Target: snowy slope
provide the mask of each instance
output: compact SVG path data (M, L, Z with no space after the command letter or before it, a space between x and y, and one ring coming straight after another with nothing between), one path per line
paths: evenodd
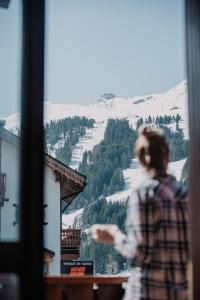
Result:
M52 102L45 102L44 109L44 118L45 122L49 122L51 120L55 120L67 117L78 116L84 116L88 118L94 118L96 122L95 127L86 131L86 135L80 140L73 150L72 159L70 166L75 169L77 169L83 155L84 151L92 150L94 146L100 142L103 138L108 118L114 118L127 119L134 129L139 116L145 118L149 116L172 115L180 114L182 118L180 125L184 130L185 135L188 139L187 118L187 81L185 80L165 93L156 94L145 96L140 96L125 98L120 98L115 96L111 99L107 99L102 96L95 104L85 105L78 105L60 104ZM6 119L6 126L7 128L16 132L16 128L19 128L19 122L20 116L16 113ZM55 149L50 154L54 156ZM57 146L59 147L62 142L61 140ZM170 127L174 127L173 123Z
M122 201L126 201L128 196L130 196L131 192L143 181L145 177L145 173L143 168L141 168L137 160L136 159L132 159L131 166L127 169L123 170L123 173L125 181L125 189L112 195L106 197L107 201L113 201L111 202Z
M45 122L52 120L59 119L71 116L84 116L89 118L93 118L98 122L106 121L110 118L124 118L129 120L131 124L135 125L138 117L144 117L162 115L166 114L171 115L176 115L178 112L182 117L184 121L187 120L187 107L186 103L187 99L187 82L184 80L176 86L165 93L156 94L144 96L140 96L125 98L114 97L114 98L108 100L104 98L99 99L96 104L84 105L78 105L60 104L52 102L45 102L44 115ZM15 128L19 126L19 114L15 114L7 118L6 126L10 129Z
M87 128L86 133L83 138L81 138L77 144L75 146L72 153L72 158L69 166L74 169L78 169L79 164L82 160L83 155L85 151L92 151L93 147L101 142L102 138L103 140L105 130L107 123L106 121L101 121L103 122L99 122L95 123L94 128L88 129Z
M178 181L182 180L181 179L181 176L184 164L185 164L186 160L187 159L184 159L174 162L169 163L169 173L175 176Z
M132 161L131 166L127 169L123 170L123 173L125 181L125 189L122 191L116 193L107 197L106 196L107 201L113 201L111 202L120 201L126 201L127 197L130 196L131 192L138 187L139 184L145 179L146 175L144 169L141 167L136 159L132 159ZM174 162L170 162L168 172L176 177L177 180L180 180L183 167L186 161L186 159L185 159Z
M72 228L75 220L76 218L77 226L78 227L80 228L80 218L83 212L83 209L80 209L72 213L68 214L63 214L62 217L62 228L65 229Z
M95 122L93 128L86 128L86 132L84 136L80 138L78 142L73 148L72 153L72 157L71 161L69 165L72 169L78 170L79 164L82 160L84 152L87 151L92 151L95 145L99 144L104 137L104 133L107 125L107 121L104 121L100 122ZM59 139L59 140L52 148L50 144L47 145L48 150L48 154L52 156L52 157L56 157L56 152L59 148L64 147L65 141L68 139L63 137Z
M16 130L20 128L20 115L19 113L15 113L11 115L6 119L6 128L14 132L15 133L18 131Z
M89 118L94 118L98 122L106 120L110 118L124 118L128 119L133 120L138 116L142 117L146 117L149 115L154 116L167 114L171 115L179 113L185 121L186 117L186 112L187 82L183 81L175 87L171 89L165 93L156 94L145 96L141 96L126 98L122 98L116 97L108 100L103 98L99 99L97 103L88 105L74 105L60 104L48 102L45 103L45 120L48 121L52 119L57 119L76 115L81 116L85 116Z

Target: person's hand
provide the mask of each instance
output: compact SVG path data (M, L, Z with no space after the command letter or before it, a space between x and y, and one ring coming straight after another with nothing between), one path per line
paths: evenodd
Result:
M91 231L92 237L95 241L103 243L113 244L114 242L115 237L120 231L117 225L112 225L114 224L109 225L105 225L98 224L91 226Z

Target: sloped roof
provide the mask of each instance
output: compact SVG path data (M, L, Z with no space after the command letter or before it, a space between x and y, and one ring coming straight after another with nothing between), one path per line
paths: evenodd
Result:
M83 175L69 167L64 164L46 153L44 153L44 161L45 165L49 167L52 171L55 176L55 180L60 182L60 199L62 202L62 210L63 212L66 208L77 195L83 190L86 185L86 176ZM20 138L16 135L9 131L4 128L0 128L0 139L2 139L11 144L18 147L20 144Z
M43 247L44 252L48 253L49 255L53 257L54 255L55 257L55 252L45 247Z
M83 190L86 185L86 176L83 175L69 167L64 164L63 163L47 154L45 154L45 164L50 168L51 168L55 176L56 181L59 181L61 186L61 192L62 210L64 211L66 208L75 197Z

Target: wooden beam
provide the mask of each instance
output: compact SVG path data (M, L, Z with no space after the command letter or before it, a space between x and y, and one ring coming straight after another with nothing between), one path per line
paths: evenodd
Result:
M86 178L86 177L72 169L66 166L57 160L52 157L48 155L45 155L45 164L50 167L50 168L56 172L60 173L60 174L65 176L67 180L68 179L71 180L76 184L80 185L81 186L85 186Z

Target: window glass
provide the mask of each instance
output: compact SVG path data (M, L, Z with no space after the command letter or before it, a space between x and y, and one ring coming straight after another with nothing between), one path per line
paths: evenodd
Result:
M22 8L21 1L17 0L18 1L11 1L7 9L0 8L0 36L1 40L0 47L0 63L1 67L0 74L0 103L1 107L0 118L0 241L16 241L19 237L19 223L20 219L19 200L19 167L20 133L20 122L21 84L21 80L22 32Z
M171 160L168 171L175 175L178 181L188 184L187 174L188 170L187 159L188 128L187 109L187 83L185 69L184 1L119 1L113 0L91 1L60 1L50 0L46 6L46 48L44 121L45 131L45 151L49 159L45 167L45 223L45 233L46 247L55 253L49 266L49 273L58 256L64 271L67 261L78 260L89 264L93 263L93 272L97 274L128 274L130 266L127 260L123 258L110 245L99 245L90 238L89 229L93 223L116 223L124 233L125 226L127 203L133 190L140 184L144 177L144 172L135 157L134 147L137 136L137 129L144 123L163 128L171 149ZM87 187L75 185L83 179L83 175L87 176ZM58 240L58 234L61 238L61 246ZM59 209L63 217L60 221Z

